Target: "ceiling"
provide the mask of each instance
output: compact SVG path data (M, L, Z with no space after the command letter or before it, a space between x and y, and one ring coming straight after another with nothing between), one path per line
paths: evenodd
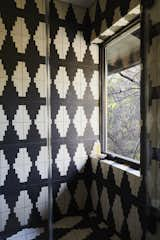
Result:
M83 7L90 7L95 0L61 0L64 2L73 3L71 4L77 5Z

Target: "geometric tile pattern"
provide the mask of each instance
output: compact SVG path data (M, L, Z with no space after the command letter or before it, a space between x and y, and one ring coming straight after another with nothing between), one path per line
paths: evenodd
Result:
M18 109L14 118L13 123L14 128L18 135L20 140L25 139L27 138L28 132L30 127L31 121L29 116L27 112L26 106L24 105L19 105Z
M34 40L38 49L40 56L46 56L46 23L44 22L39 22L39 24L34 36Z
M87 197L87 190L83 180L79 180L79 182L78 182L74 196L75 199L80 210L81 210L85 209L85 205ZM83 190L83 195L82 192L82 188Z
M98 164L95 164L96 159L91 159L92 173L91 191L90 191L92 202L93 208L98 216L105 221L110 229L112 229L113 233L117 234L123 239L143 239L145 234L145 217L144 210L145 212L144 187L142 177L135 176L131 177L129 171L119 169L118 166L116 169L116 163L111 161L103 162L98 161ZM103 172L104 166L106 174L105 179L103 176ZM136 193L138 188L138 194Z
M65 29L66 28L61 27L60 26L54 41L55 47L57 51L60 58L61 59L65 59L68 51L69 47L70 44L68 39L67 36Z
M44 229L42 228L24 228L24 229L18 232L12 236L7 238L7 240L14 240L23 239L23 240L25 239L30 240L37 239L37 237L43 233L44 233Z
M48 169L49 165L48 154L48 150L47 146L42 146L40 150L39 154L37 158L37 162L36 160L35 164L41 176L41 179L47 179L48 177Z
M73 42L72 46L73 48L78 61L81 62L83 61L85 53L87 49L87 46L85 41L83 37L83 33L80 31L78 31Z
M61 176L63 176L67 174L67 172L71 159L67 149L67 147L64 143L64 145L61 145L59 151L57 155L57 159L56 157L55 162L57 166L57 167L59 170Z
M114 3L111 1L101 0L97 0L92 5L89 10L89 14L91 19L91 27L92 25L91 34L91 41L95 43L102 43L104 40L113 35L120 29L125 26L139 15L141 10L140 9L140 3L137 1L131 0L133 1L127 1L126 5L125 3L124 5L123 1Z
M0 3L1 10L0 25L0 76L0 144L2 163L4 167L4 175L1 181L0 191L0 228L3 234L16 231L24 227L40 226L47 215L47 177L46 170L47 166L46 151L47 130L46 97L46 71L45 58L46 54L45 15L45 8L44 1L40 0L27 1L23 0L7 1L3 4ZM72 6L65 3L58 4L56 0L51 2L51 16L55 20L50 22L50 35L51 39L50 50L51 90L52 140L53 178L53 188L55 219L64 214L72 213L76 210L90 209L91 205L89 193L91 188L89 178L85 179L86 172L82 173L80 170L85 167L86 156L88 156L99 134L98 127L94 121L98 121L98 82L99 57L98 46L89 44L90 20L88 12ZM121 200L124 218L120 234L124 236L131 206L124 201L124 196L131 194L128 185L124 186L124 182L128 184L126 176L123 176L121 186L121 190L124 195ZM108 178L113 188L107 188L109 205L114 199L114 179L112 171L108 171ZM76 238L83 235L83 239L93 232L88 226L87 230L75 232L69 236ZM100 210L100 198L102 189L98 183L92 187L92 193L96 188L97 194L96 207ZM107 219L111 225L113 221L112 206L110 206ZM102 235L96 234L102 238L106 239L106 232ZM30 237L23 233L21 239ZM100 26L95 25L97 33ZM12 9L8 15L7 9ZM97 12L95 18L98 20Z
M48 174L47 170L48 166L48 154L46 154L47 134L46 122L47 124L46 105L47 87L46 64L45 58L46 54L45 13L45 5L43 0L34 0L30 2L27 0L16 0L0 3L1 14L0 19L0 238L4 239L9 238L10 234L19 232L11 239L34 239L34 236L39 235L36 228L44 223L43 213L47 210L47 201L43 201L43 193L42 189L47 186ZM27 231L34 226L36 230ZM24 228L28 228L21 232L17 231Z
M95 107L93 111L90 119L90 123L92 128L95 135L99 135L99 108L97 107Z
M73 159L74 162L78 171L84 170L82 169L85 167L87 160L88 157L83 143L79 143L75 152Z
M40 194L38 198L38 200L36 204L37 207L39 211L42 218L42 219L46 220L44 219L48 219L48 186L44 187L42 187Z
M20 9L24 9L26 2L26 0L15 0L16 4L16 7Z
M71 200L71 196L66 183L61 183L58 191L56 201L61 214L62 215L67 214L68 212L69 204Z
M24 62L18 62L17 67L16 65L16 70L15 70L12 78L14 85L15 86L19 96L24 97L25 97L30 83L30 78L28 73Z
M69 87L70 83L69 78L67 75L67 73L65 67L60 67L57 74L56 78L54 82L56 86L56 88L59 94L60 98L65 98L67 94Z
M159 170L159 161L160 157L159 153L160 149L160 125L159 123L160 113L159 109L160 105L160 94L159 66L158 61L159 63L159 52L160 42L159 44L160 35L159 31L156 31L157 26L159 23L159 18L158 9L160 5L159 1L155 1L151 2L152 5L148 7L147 12L147 17L146 21L150 23L151 29L154 29L150 32L148 34L147 45L145 50L147 53L146 57L147 61L144 69L148 69L145 79L143 79L145 82L145 91L144 96L148 91L149 96L147 100L146 113L147 123L146 130L147 132L145 141L148 145L149 150L148 151L148 156L145 160L146 165L146 186L148 195L147 198L148 202L147 203L151 210L149 208L148 221L148 231L146 239L159 239L159 219L156 214L159 214L160 200L159 181L160 177Z
M0 96L2 96L4 89L4 88L6 85L8 77L7 78L6 72L3 65L1 59L0 62Z
M6 36L7 30L6 32L5 26L3 22L3 20L0 16L0 27L1 31L0 29L1 34L0 43L0 51L1 49Z
M76 129L78 136L82 136L84 135L85 127L86 129L87 120L84 109L82 106L78 106L76 113L73 120L73 123Z
M51 104L52 126L52 140L53 178L54 206L55 212L54 216L56 220L62 215L67 214L88 208L88 188L84 177L86 173L86 166L88 157L94 143L98 138L99 132L96 127L100 127L92 122L96 119L94 108L98 106L99 102L99 98L98 94L99 90L98 70L99 60L99 49L97 45L91 46L85 33L86 28L85 23L88 22L87 11L71 4L65 3L61 1L52 1L51 10L54 20L51 24L51 30L50 34L51 38L50 50L51 56Z
M89 214L91 215L80 216L82 215L64 217L54 223L53 227L54 229L54 235L56 240L62 240L75 239L82 240L89 239L87 240L96 239L99 237L102 239L111 240L115 238L112 238L112 233L108 231L107 227L104 222L99 221L95 215Z
M29 175L31 169L32 163L29 156L28 155L27 149L25 148L20 148L18 154L17 153L17 158L15 159L15 163L13 164L16 174L17 174L20 181L21 182L27 182L27 179Z
M0 105L0 141L3 141L5 135L6 129L7 131L8 121L6 115L4 113L3 107L4 106Z
M28 220L31 213L32 205L31 200L29 198L27 191L25 190L26 191L21 191L19 196L18 197L18 202L17 200L16 205L14 209L14 210L16 214L16 216L17 216L21 226L23 226L27 225Z
M17 18L15 24L13 27L12 32L11 30L11 35L15 44L16 48L19 53L25 53L26 48L29 41L29 37L30 38L28 30L25 23L24 18L18 17Z
M47 109L46 105L41 105L35 120L35 124L37 127L37 129L42 139L45 138L47 138Z
M9 208L4 197L4 195L0 195L0 231L4 231L7 219L8 219L8 216L10 212Z
M99 72L98 71L94 71L92 78L89 85L93 96L95 100L98 100L99 98L99 92L97 91L99 84L98 80L98 76Z
M61 138L62 137L66 137L68 129L70 124L70 120L67 112L66 106L60 106L60 110L59 108L58 113L55 120L55 124L59 132Z
M40 64L34 80L37 88L38 88L38 91L40 95L40 97L44 98L47 97L47 78L46 65L44 64Z
M87 85L86 81L84 77L83 71L81 69L77 69L79 70L76 72L76 75L74 79L73 84L76 94L78 98L79 99L83 99L84 95Z
M9 165L7 159L6 160L5 155L3 151L4 150L0 150L0 186L3 186L5 182L7 174L9 169Z

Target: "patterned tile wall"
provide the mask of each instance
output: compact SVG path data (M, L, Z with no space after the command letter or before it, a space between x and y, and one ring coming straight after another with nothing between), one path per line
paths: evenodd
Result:
M99 80L98 82L99 53L98 46L93 44L89 45L86 30L86 24L89 18L88 11L83 8L79 8L70 4L59 2L61 1L52 1L50 6L51 14L51 45L50 49L51 53L51 58L50 62L52 86L51 84L51 104L52 126L52 140L53 178L54 219L66 214L83 210L87 207L89 202L87 185L84 178L86 173L85 168L86 162L94 143L99 136Z
M145 202L144 185L143 180L139 172L124 166L111 161L105 160L100 161L97 159L91 159L92 179L90 190L93 208L97 215L103 219L107 224L112 231L121 239L126 240L141 239L145 239Z
M149 21L148 38L147 47L146 45L147 51L147 85L148 94L147 117L147 138L149 149L149 153L150 153L147 164L147 186L148 200L148 204L154 208L150 211L148 226L147 240L159 239L160 235L159 228L159 218L154 216L159 216L160 204L160 194L159 185L160 175L159 171L160 149L160 124L159 120L160 112L160 81L159 77L160 69L159 64L160 44L159 39L160 41L160 27L159 29L160 19L159 13L160 1L154 0L152 6L148 9L147 14L147 20Z
M101 31L103 21L105 27L114 23L113 16L123 16L128 10L136 6L136 1L127 1L129 4L122 4L114 9L106 7L105 1L98 1L94 12L94 6L89 12L68 4L51 1L51 30L50 34L51 40L51 53L50 64L51 68L52 142L53 171L54 209L57 218L61 215L85 209L90 205L91 196L95 198L92 206L123 239L137 239L137 233L144 238L144 215L143 206L144 202L143 181L126 172L112 166L102 167L99 164L91 179L90 172L90 166L85 167L87 157L91 150L93 145L99 134L98 127L98 103L99 99L98 88L98 46L87 43L91 32L90 26L91 22L96 21L91 26L96 29L97 37ZM27 0L9 0L0 2L0 29L1 35L0 44L0 146L0 234L17 230L23 226L38 226L46 217L47 203L47 165L46 156L47 152L46 143L46 94L45 49L45 12L44 1L38 0L31 1ZM101 21L101 13L105 13L105 9L110 12L107 19ZM137 229L134 233L132 225ZM137 10L132 14L136 16ZM90 177L85 181L86 176ZM137 221L132 222L136 217Z
M5 1L0 1L0 238L5 234L15 232L22 227L39 226L47 219L48 199L47 194L48 190L47 173L48 162L46 141L47 135L46 102L46 90L47 84L45 59L46 53L45 13L45 2L42 0L36 0L32 1L26 0L9 0Z
M140 13L140 1L138 0L122 0L118 1L114 0L96 0L89 10L89 14L90 16L92 29L91 32L91 38L92 42L99 43L103 42L104 40L105 39L113 35L119 30L125 26L130 22L136 18Z

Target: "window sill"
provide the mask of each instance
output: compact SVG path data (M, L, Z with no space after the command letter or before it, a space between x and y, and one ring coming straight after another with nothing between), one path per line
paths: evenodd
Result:
M109 160L105 159L107 160L101 160L101 162L105 163L115 168L117 168L121 170L136 176L138 177L142 177L141 176L140 170L137 170L132 168L128 166L126 166L123 164L122 164Z
M98 161L101 161L101 163L109 165L113 167L121 170L128 173L133 175L137 177L141 177L140 167L140 163L137 163L135 164L134 159L133 162L130 162L126 161L125 163L125 159L116 159L115 161L115 158L111 160L110 158L109 160L107 154L95 154L90 156L91 158L96 160L98 165ZM136 166L137 167L132 167L132 165L136 165ZM118 162L119 161L121 162Z

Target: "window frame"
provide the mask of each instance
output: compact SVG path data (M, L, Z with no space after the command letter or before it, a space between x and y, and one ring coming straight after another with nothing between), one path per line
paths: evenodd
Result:
M139 170L143 173L144 167L144 157L141 155L145 152L142 148L143 142L144 144L145 134L144 128L145 127L141 126L140 133L140 161L132 159L110 152L105 152L106 146L106 125L107 117L106 92L105 90L107 86L106 85L105 72L106 74L106 67L105 50L108 44L109 43L123 34L133 27L139 24L141 28L142 26L142 19L139 18L141 17L137 17L137 18L126 26L121 29L116 33L112 36L107 39L107 40L100 44L99 52L100 62L100 141L101 145L102 153L106 154L106 158L109 160L115 161L115 162L126 165L134 169ZM140 93L140 112L141 120L143 121L145 117L145 115L143 109L145 104L144 103L144 93L143 91L145 86L144 83L145 76L143 79L142 74L141 74ZM141 35L141 44L140 42L141 47L140 51L141 61L141 65L143 64L143 60L142 56L143 56L142 46L143 36L141 31L140 29ZM145 70L141 69L141 72Z

